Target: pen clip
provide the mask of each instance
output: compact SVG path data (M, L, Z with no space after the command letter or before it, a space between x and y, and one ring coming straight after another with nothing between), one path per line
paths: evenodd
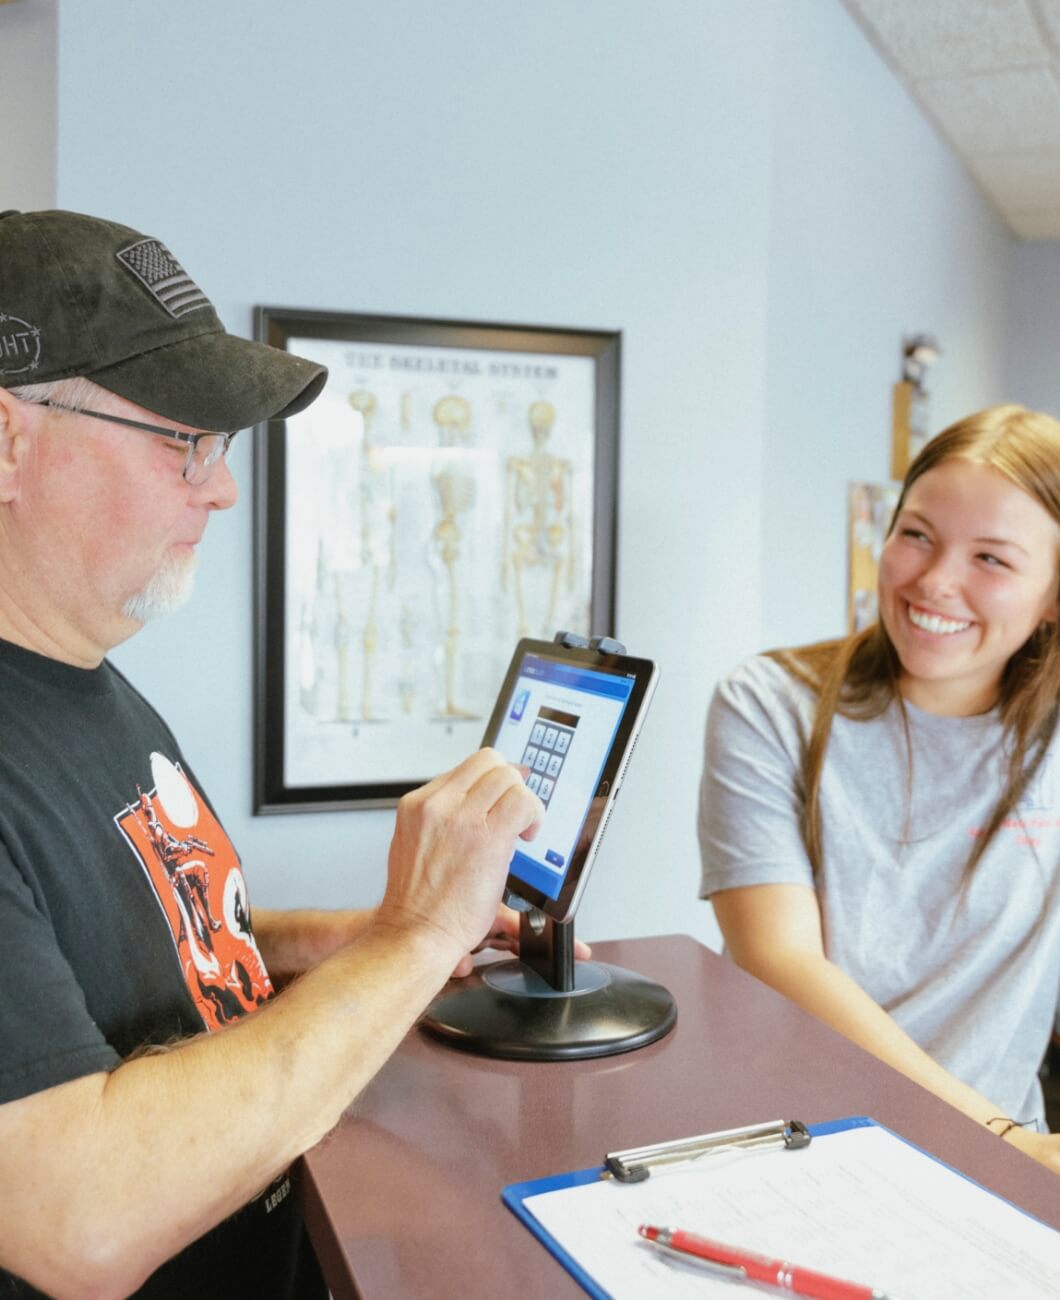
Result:
M694 1161L706 1156L734 1150L745 1151L767 1148L801 1149L810 1143L812 1137L803 1122L778 1120L762 1124L747 1126L649 1146L606 1154L604 1176L628 1183L645 1181L654 1167Z

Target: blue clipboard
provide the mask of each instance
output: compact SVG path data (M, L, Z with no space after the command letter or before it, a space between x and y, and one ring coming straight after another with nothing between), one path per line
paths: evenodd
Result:
M541 1224L524 1203L525 1199L541 1193L592 1183L599 1180L604 1171L603 1165L591 1168L509 1185L502 1190L502 1199L508 1207L590 1295L600 1300L613 1300Z
M577 1281L589 1295L599 1300L614 1300L542 1225L525 1203L527 1199L543 1193L597 1182L605 1173L604 1164L593 1167L509 1185L501 1193L504 1203ZM865 1116L855 1116L832 1121L804 1126L812 1138L864 1127L886 1127ZM901 1141L970 1182L976 1181L895 1133Z
M601 1287L543 1226L525 1204L526 1199L543 1193L597 1182L605 1174L605 1165L597 1166L509 1185L501 1193L503 1202L578 1282L589 1295L599 1300L613 1300L612 1296ZM811 1136L820 1136L853 1128L874 1125L874 1121L866 1117L852 1117L841 1120L806 1126Z

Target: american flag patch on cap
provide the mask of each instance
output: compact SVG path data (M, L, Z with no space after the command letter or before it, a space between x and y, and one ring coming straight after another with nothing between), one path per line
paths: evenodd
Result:
M162 243L155 239L145 239L117 252L116 256L143 284L157 300L175 319L192 311L213 306L209 300Z

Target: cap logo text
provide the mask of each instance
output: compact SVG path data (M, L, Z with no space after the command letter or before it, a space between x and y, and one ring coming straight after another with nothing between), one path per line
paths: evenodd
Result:
M209 300L162 243L156 239L143 239L116 253L117 259L142 283L165 310L174 318L179 318L193 311L213 306Z
M40 361L40 329L19 318L0 312L0 374L15 375L32 372L38 368Z

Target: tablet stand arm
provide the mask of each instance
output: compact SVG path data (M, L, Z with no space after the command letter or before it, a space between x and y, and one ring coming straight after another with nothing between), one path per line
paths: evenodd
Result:
M521 914L519 960L533 970L553 988L559 992L569 992L575 988L574 936L574 921L556 922L540 909L532 907Z

